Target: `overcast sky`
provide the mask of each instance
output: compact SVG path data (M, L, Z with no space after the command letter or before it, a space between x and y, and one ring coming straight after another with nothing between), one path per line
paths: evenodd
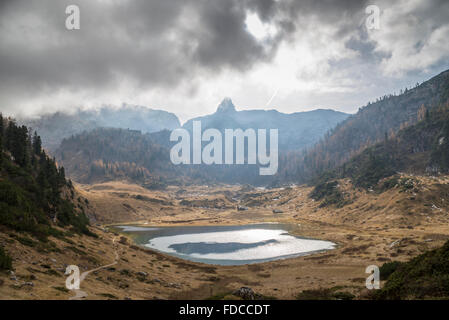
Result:
M194 116L212 113L224 97L231 97L238 109L276 109L284 113L322 108L330 108L346 112L356 112L358 108L377 97L423 81L449 68L449 0L372 1L348 0L333 1L251 0L42 0L36 1L0 0L0 111L6 114L27 115L80 108L96 108L102 105L136 104L174 112L184 121ZM80 30L66 30L66 6L76 4L80 9ZM380 29L367 29L365 22L367 18L366 7L374 4L380 8Z

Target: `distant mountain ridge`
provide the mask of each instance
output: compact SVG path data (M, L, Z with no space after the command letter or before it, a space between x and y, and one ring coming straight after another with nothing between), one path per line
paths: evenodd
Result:
M242 165L238 166L230 165L186 165L174 166L169 159L170 149L176 142L170 142L170 130L163 130L146 134L133 130L106 128L95 128L63 139L61 145L55 151L56 158L66 167L68 174L77 181L85 183L118 179L127 179L142 184L153 183L161 179L168 181L196 181L202 183L224 182L229 183L248 183L259 184L270 183L273 177L260 177L257 165ZM201 121L203 129L210 128L215 128L219 130L240 128L267 129L279 129L279 137L280 153L286 152L291 148L303 148L316 142L320 137L337 123L346 118L347 114L330 110L319 110L289 114L281 113L275 110L259 110L237 111L230 98L225 98L219 106L214 114L189 120L183 127L189 129L195 120Z
M388 169L383 176L398 170L412 168L422 172L436 165L429 160L415 163L407 158L409 154L415 154L417 146L413 146L412 139L407 144L398 140L397 146L401 153L386 153L376 147L372 153L362 153L368 148L384 141L393 141L400 130L414 125L428 113L432 116L434 110L446 104L449 98L449 70L397 95L386 95L373 103L369 103L352 116L332 110L319 110L286 114L273 110L237 110L231 99L225 98L213 114L191 119L184 124L183 128L192 131L193 121L201 121L202 130L213 128L223 131L227 129L279 129L279 160L278 173L274 176L262 177L257 173L258 165L185 165L173 166L168 158L170 148L176 143L169 141L170 129L144 134L138 132L140 144L150 150L136 149L127 131L115 132L99 131L83 137L75 135L75 139L68 140L56 154L69 170L69 174L88 180L92 178L101 179L107 173L105 178L127 177L129 172L135 177L131 180L142 181L160 179L177 179L180 175L191 181L237 183L249 183L257 185L272 185L313 182L323 174L347 164L346 171L350 169L358 176L361 171L371 173L371 167L379 168L377 159L376 153L388 154L384 167ZM438 130L427 127L420 131L420 135L438 135L442 127L438 124ZM368 181L361 175L360 186ZM368 169L358 167L363 163L367 163ZM443 169L445 159L437 164ZM435 143L430 137L425 143ZM78 163L70 159L82 158ZM425 149L427 153L421 154L427 158L429 150ZM108 141L107 145L103 145L101 141ZM415 137L415 141L425 141ZM402 165L404 160L407 165Z
M136 130L146 133L157 132L166 129L171 130L180 126L180 121L176 115L166 111L153 109L141 106L123 104L120 108L114 108L105 106L98 110L79 110L73 114L59 112L48 115L44 115L37 119L22 119L21 122L37 131L42 138L44 146L51 151L55 151L63 139L80 133L102 127L120 128Z
M201 121L203 129L214 128L224 131L224 129L250 128L257 129L279 129L279 149L284 151L299 150L314 144L328 131L349 116L345 113L332 110L319 109L305 112L299 112L288 114L279 112L275 110L248 110L238 111L230 98L225 98L218 107L216 112L206 116L198 117L188 120L182 127L191 130L193 121ZM37 119L19 119L20 122L36 131L42 138L44 147L51 151L56 151L63 139L79 134L85 131L91 131L98 128L116 128L136 130L146 133L153 133L165 130L171 130L181 127L180 121L176 115L166 111L151 109L146 107L123 104L120 108L104 107L98 110L79 110L72 114L60 112L44 115Z
M215 113L201 117L197 117L187 121L182 127L191 132L193 121L201 121L202 130L209 128L214 128L223 132L226 129L235 129L239 128L244 130L249 128L256 129L279 129L279 149L283 151L300 150L317 142L328 131L347 118L349 115L339 111L319 109L311 111L291 113L291 114L282 113L276 110L247 110L237 111L235 106L230 98L225 98L219 105Z

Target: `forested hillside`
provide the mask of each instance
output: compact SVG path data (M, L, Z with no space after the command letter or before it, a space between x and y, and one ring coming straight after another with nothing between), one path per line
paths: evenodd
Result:
M101 128L92 131L83 133L63 140L55 154L67 169L71 176L79 182L87 183L100 181L125 179L139 183L149 183L162 176L168 179L176 175L176 169L171 163L168 149L156 143L151 139L149 134L143 134L139 131L123 129Z
M343 178L350 178L354 186L370 190L384 191L397 185L407 188L406 181L400 181L395 175L402 172L421 175L428 174L432 175L447 174L449 170L449 102L438 107L423 112L422 119L414 125L405 128L390 137L386 137L385 140L369 147L342 165L335 169L325 172L314 180L315 188L310 196L316 200L324 200L323 204L334 204L345 205L336 180Z
M59 227L66 228L71 232L91 234L87 227L89 223L82 206L74 207L74 191L71 181L66 180L64 168L58 167L54 159L50 158L43 150L41 146L41 138L35 134L33 136L26 126L18 126L12 119L4 119L0 114L0 228L28 233L43 241L50 235L62 238L65 234Z
M424 118L416 124L401 130L395 135L363 151L360 155L356 156L335 171L338 177L351 177L356 186L369 187L377 183L379 179L386 177L394 173L402 171L418 174L433 174L448 173L449 167L449 104L444 105L426 112Z
M449 96L449 71L445 71L437 76L411 89L407 89L400 94L385 96L374 103L370 103L331 130L314 148L302 153L291 153L284 160L283 172L279 173L282 179L293 179L299 182L306 182L328 170L338 167L368 147L393 136L401 129L414 124L422 118L426 111L445 104Z
M264 184L270 183L274 178L270 176L259 176L259 165L173 165L170 160L170 148L177 142L170 142L169 137L171 133L167 130L155 133L147 134L132 130L107 128L101 128L82 133L63 140L60 147L55 152L56 157L64 166L69 174L75 181L83 183L91 183L112 180L126 180L140 184L150 188L159 188L169 184L200 183L214 183L218 182Z

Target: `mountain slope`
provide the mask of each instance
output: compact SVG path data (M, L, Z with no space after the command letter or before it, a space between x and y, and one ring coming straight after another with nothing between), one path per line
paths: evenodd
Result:
M75 135L63 140L60 147L54 152L58 159L66 167L69 174L76 181L86 183L120 179L124 179L142 184L152 185L158 181L179 183L185 180L212 183L216 182L266 184L271 182L272 178L267 176L263 177L259 176L259 165L173 165L170 160L170 149L176 142L170 142L170 131L166 130L150 133L143 133L132 130L105 128L98 128ZM225 99L214 114L190 120L183 127L191 130L193 121L199 119L202 123L202 130L212 127L223 131L227 128L267 128L279 128L280 148L302 148L315 142L318 137L339 121L347 117L346 114L328 110L321 110L286 115L273 110L269 111L258 110L248 111L236 111L231 99Z
M389 189L398 187L404 190L413 189L415 184L409 179L399 179L400 174L423 175L437 175L449 173L449 102L436 108L426 111L423 119L414 125L402 129L395 135L366 149L337 168L325 172L318 178L314 179L315 187L309 197L321 202L322 207L333 204L343 206L349 203L349 199L345 198L342 192L339 179L350 178L353 186L371 191L383 192Z
M125 180L142 185L148 188L162 188L168 184L183 184L196 183L200 184L221 183L238 183L267 184L271 182L273 176L259 176L259 165L175 165L170 162L170 147L176 143L169 140L170 132L166 130L154 133L143 134L139 131L111 128L99 128L91 131L82 133L63 140L60 146L54 153L59 162L65 167L68 175L74 180L81 183L93 183L116 180Z
M55 152L56 157L66 168L70 176L78 182L87 183L102 181L124 179L139 183L148 183L162 176L167 179L176 175L176 168L171 164L168 149L154 142L148 134L143 134L139 131L113 128L99 128L91 131L82 133L63 140L60 146Z
M42 137L44 146L52 151L58 147L63 138L66 138L79 133L101 127L107 127L139 130L143 132L155 132L166 129L171 130L180 126L179 119L172 113L160 110L156 110L140 106L133 106L124 104L119 108L115 109L108 107L104 107L96 111L83 111L79 110L73 114L60 113L60 112L49 115L45 115L38 119L32 120L24 118L21 122L37 131L38 134Z
M19 232L26 232L43 241L50 235L56 237L64 237L65 233L60 228L69 228L77 233L91 234L87 227L89 223L83 206L79 205L75 208L74 191L71 182L66 180L64 168L58 168L54 160L48 157L41 147L40 137L36 135L32 138L25 126L18 127L14 121L3 119L0 114L0 226Z
M320 109L306 112L300 112L288 114L282 113L275 110L255 110L237 111L233 103L229 98L225 98L218 107L216 113L209 115L195 118L188 121L182 126L191 132L193 121L201 121L202 129L215 128L223 132L226 129L235 129L240 128L244 130L249 128L256 129L279 129L279 150L283 151L294 150L299 150L312 145L318 141L326 132L348 117L348 114L332 110L324 110Z
M425 118L416 124L399 131L397 135L364 150L361 154L356 156L335 171L335 175L341 177L350 177L356 186L368 188L375 185L381 179L398 172L406 172L416 174L434 174L447 173L449 169L449 104L434 109L428 112Z
M372 144L384 140L386 136L392 136L402 128L416 123L422 113L445 103L449 97L449 70L448 70L412 89L407 90L398 96L385 96L381 99L362 108L355 115L351 116L331 130L322 141L302 155L295 155L296 159L288 160L296 163L294 171L289 173L289 176L295 176L300 182L304 182L330 169L337 167Z

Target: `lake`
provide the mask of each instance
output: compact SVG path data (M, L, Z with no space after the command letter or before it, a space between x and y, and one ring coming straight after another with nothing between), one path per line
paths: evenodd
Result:
M233 226L182 226L160 227L124 226L115 226L122 232L131 236L137 244L174 256L191 261L221 265L237 265L257 263L293 257L315 253L336 248L334 242L305 238L291 235L288 231L292 229L292 225L263 223L265 224L256 224Z

